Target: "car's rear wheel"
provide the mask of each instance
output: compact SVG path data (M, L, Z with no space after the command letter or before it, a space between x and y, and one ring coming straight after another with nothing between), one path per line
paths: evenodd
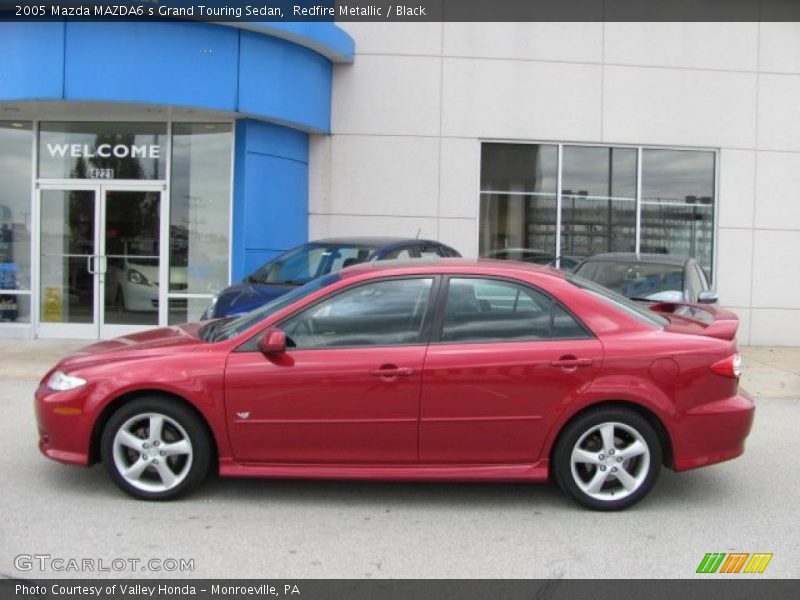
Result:
M648 421L637 413L623 408L610 407L593 410L582 415L567 425L560 437L554 455L554 475L561 488L570 496L585 506L598 510L619 510L633 505L649 493L656 481L661 468L662 450L658 435Z
M124 405L111 416L103 431L101 439L101 458L113 482L127 493L138 498L156 500L172 499L184 494L201 483L208 472L211 453L211 443L204 424L194 412L173 400L161 397L149 397L138 399Z

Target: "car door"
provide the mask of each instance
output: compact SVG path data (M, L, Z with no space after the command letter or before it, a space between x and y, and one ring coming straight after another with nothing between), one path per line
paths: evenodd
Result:
M543 292L517 282L488 278L454 277L449 279L444 305L437 319L437 325L425 361L420 420L420 461L424 463L507 463L534 462L538 457L551 421L561 403L584 387L597 373L603 358L602 346L575 317Z
M347 463L410 463L418 460L418 415L423 362L426 349L426 319L435 277L386 278L347 288L280 322L287 337L287 352L272 357L262 354L252 342L229 356L225 378L228 427L235 459L240 462Z

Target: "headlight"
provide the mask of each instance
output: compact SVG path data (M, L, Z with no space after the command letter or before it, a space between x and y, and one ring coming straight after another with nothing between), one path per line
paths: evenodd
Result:
M47 387L54 391L66 391L80 387L88 383L85 379L67 374L61 371L55 371L48 380Z
M129 269L128 272L127 278L129 282L140 285L150 286L151 284L145 276L135 269Z

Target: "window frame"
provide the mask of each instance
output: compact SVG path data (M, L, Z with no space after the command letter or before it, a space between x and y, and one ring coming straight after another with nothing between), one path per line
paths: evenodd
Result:
M598 338L593 331L568 307L555 296L546 290L528 282L513 278L494 275L468 274L455 274L451 273L442 276L442 280L440 284L432 327L432 335L428 345L500 344L522 344L557 342L573 340L578 341ZM476 279L494 281L526 288L547 298L552 304L556 305L571 317L586 335L582 337L553 337L541 339L513 340L480 340L452 341L442 340L446 305L449 292L451 279Z

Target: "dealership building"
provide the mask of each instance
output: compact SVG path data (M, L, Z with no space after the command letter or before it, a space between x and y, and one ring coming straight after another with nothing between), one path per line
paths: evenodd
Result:
M0 273L0 336L105 338L147 327L198 319L216 292L282 251L310 239L344 235L396 235L439 239L468 256L500 256L527 251L546 257L635 250L693 256L707 271L724 304L740 315L740 341L751 344L800 345L800 268L795 258L800 239L800 23L603 23L206 23L177 21L156 23L0 22Z

